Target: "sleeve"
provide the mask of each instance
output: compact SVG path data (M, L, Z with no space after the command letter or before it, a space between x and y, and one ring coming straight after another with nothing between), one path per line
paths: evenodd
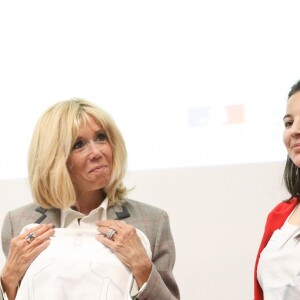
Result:
M173 275L173 266L174 268L176 254L175 253L175 247L170 227L169 218L166 212L162 211L161 215L158 221L155 244L152 259L153 264L152 269L145 288L139 293L138 298L140 300L155 300L160 299L179 300L180 298L179 290Z
M7 258L9 248L10 240L11 240L13 236L12 232L12 228L10 218L9 212L5 217L4 221L2 225L1 240L2 244L2 248L5 255ZM4 291L2 286L2 282L0 280L0 300L8 300L8 299L5 292Z
M142 291L146 288L147 282L144 283L140 289L139 290L136 282L134 279L133 288L131 290L130 295L129 297L133 300L138 300L138 297Z
M2 225L1 237L2 247L3 252L5 255L5 257L7 257L9 249L11 239L14 237L13 232L11 218L10 213L7 213L5 217L4 221Z

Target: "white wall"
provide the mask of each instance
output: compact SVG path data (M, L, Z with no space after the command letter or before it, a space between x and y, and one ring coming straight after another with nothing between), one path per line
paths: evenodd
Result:
M282 184L283 162L272 163L193 168L166 170L155 170L139 172L129 172L126 181L127 186L137 186L130 194L131 198L158 206L168 211L177 251L177 259L174 272L180 288L183 300L191 299L230 300L252 299L253 267L256 253L263 230L265 219L268 212L274 205L287 196ZM31 201L29 189L25 180L0 181L1 201L0 217L2 222L5 212L13 208ZM3 255L0 262L4 262Z

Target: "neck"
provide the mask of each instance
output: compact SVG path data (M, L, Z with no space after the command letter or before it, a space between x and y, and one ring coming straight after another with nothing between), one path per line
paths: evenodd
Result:
M76 202L72 208L86 215L88 215L92 210L96 208L102 203L106 196L103 190L95 190L97 191L92 191L81 193L81 194L77 196L77 198Z

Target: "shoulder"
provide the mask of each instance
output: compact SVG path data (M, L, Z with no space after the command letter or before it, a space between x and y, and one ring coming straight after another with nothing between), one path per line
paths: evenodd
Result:
M296 198L292 198L292 199L285 201L283 201L275 206L268 215L265 227L265 233L267 236L269 238L273 231L277 229L281 228L285 221L292 212L299 202L300 201Z
M130 217L124 220L125 222L134 226L144 232L152 243L156 238L158 233L162 233L163 232L170 236L170 226L169 217L166 211L160 208L141 202L133 200L127 199L126 198L126 202L122 205L125 205L128 210Z
M8 214L10 214L12 216L19 215L23 215L21 214L27 213L34 212L37 207L40 207L36 204L34 203L30 203L25 205L24 205L9 211Z
M9 223L14 224L12 225L19 224L17 225L22 224L32 220L37 213L36 210L39 206L38 205L34 203L29 203L31 204L24 205L11 210L6 213L3 224L4 226Z
M131 215L133 212L134 214L152 216L156 216L167 215L167 212L164 210L158 207L148 204L138 201L130 199L126 199L126 201L124 204L128 209Z
M9 211L7 213L4 219L2 228L2 232L8 231L12 232L13 236L19 234L23 227L26 225L33 223L39 218L41 214L39 213L37 209L39 205L35 203L29 203L31 204L24 205Z
M293 198L285 201L283 201L278 204L271 210L270 215L273 214L281 214L290 213L296 206L299 202L300 201L296 198Z
M29 203L29 204L18 207L12 210L8 211L5 217L4 222L5 223L9 221L15 225L21 226L21 225L30 223L37 219L40 214L38 211L39 205L35 203Z

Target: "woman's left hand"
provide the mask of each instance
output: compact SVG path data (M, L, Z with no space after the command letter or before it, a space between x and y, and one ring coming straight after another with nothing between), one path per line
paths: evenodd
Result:
M106 221L100 221L96 222L97 229L101 234L96 236L96 239L112 250L122 262L124 264L130 269L134 276L138 284L139 288L147 281L151 272L152 267L152 263L134 227L122 221L114 220L108 220ZM109 233L111 228L116 232L109 238L107 237L108 231Z

